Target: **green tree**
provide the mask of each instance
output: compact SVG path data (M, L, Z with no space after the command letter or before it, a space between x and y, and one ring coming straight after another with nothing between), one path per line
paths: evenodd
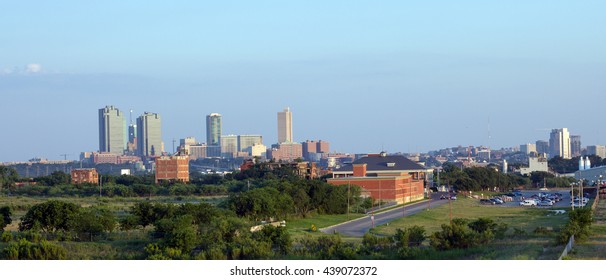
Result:
M17 172L15 169L4 166L0 166L0 193L1 195L3 189L6 188L10 188L14 186L14 183L18 181L19 177Z
M71 176L61 171L56 171L47 176L39 177L34 179L34 181L45 186L52 186L65 185L69 184L71 180Z
M81 240L89 240L92 242L94 237L98 236L105 232L112 232L116 226L116 217L110 210L101 208L96 208L86 208L81 210L77 215L75 219L73 230L77 233Z
M430 238L430 243L432 247L438 250L443 251L453 249L463 249L470 248L476 245L476 237L473 231L469 229L468 225L468 221L465 219L453 219L452 223L448 225L444 224L441 226L442 230L434 233Z
M265 226L262 230L254 233L253 236L254 239L262 242L266 242L272 245L273 250L280 254L285 255L289 254L292 249L292 240L288 232L285 227Z
M426 231L424 227L415 225L409 228L401 229L397 229L396 234L392 237L398 247L402 247L406 248L411 247L420 247L426 239Z
M161 239L164 246L165 247L178 249L185 254L189 254L191 252L198 242L198 237L196 229L193 224L193 217L189 214L184 216L180 216L173 219L163 219L158 221L154 224L155 228L153 234L154 238Z
M8 206L3 206L5 207L0 207L0 232L2 232L6 226L10 225L12 222L12 217L11 219L12 212L10 207Z
M23 231L35 229L40 229L46 232L50 232L61 231L65 232L69 231L73 228L75 219L79 212L81 207L73 203L51 200L44 203L34 205L21 220L18 230Z

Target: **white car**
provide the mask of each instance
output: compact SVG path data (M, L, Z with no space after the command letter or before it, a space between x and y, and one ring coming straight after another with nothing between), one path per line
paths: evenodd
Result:
M537 206L537 202L534 200L525 200L520 202L520 206Z

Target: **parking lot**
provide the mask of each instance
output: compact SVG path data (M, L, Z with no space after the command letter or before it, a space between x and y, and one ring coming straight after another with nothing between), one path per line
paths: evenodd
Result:
M520 192L522 194L513 197L513 201L506 202L505 200L503 204L496 204L491 206L502 207L530 207L528 206L521 206L520 203L525 200L529 200L533 198L533 196L550 195L554 195L559 193L561 195L561 199L553 204L552 206L542 206L538 205L535 207L544 208L564 208L571 207L571 196L569 190L561 189L551 190L546 191L536 190L524 190ZM490 204L488 203L482 203L485 204Z

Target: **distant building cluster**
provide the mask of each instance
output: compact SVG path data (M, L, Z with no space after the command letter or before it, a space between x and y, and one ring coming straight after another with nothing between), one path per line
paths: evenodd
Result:
M606 157L606 146L598 145L582 146L581 135L572 135L567 128L551 129L547 140L539 140L514 147L496 150L486 146L458 146L425 153L365 154L354 154L331 152L330 143L324 140L307 140L300 142L295 140L293 130L293 113L289 107L277 113L277 143L266 145L261 134L224 134L223 116L218 113L211 113L205 116L205 140L199 141L194 136L181 138L179 142L174 139L169 152L163 141L161 114L146 111L134 120L131 109L128 125L126 115L113 105L98 109L99 147L97 151L81 153L79 169L70 161L48 161L44 159L33 159L25 163L18 163L20 175L26 177L48 175L55 171L70 172L73 184L99 183L99 169L124 175L146 172L155 174L156 182L189 182L190 172L215 173L249 169L257 162L270 169L288 167L303 178L310 179L327 176L329 184L362 186L365 196L387 202L402 203L423 199L427 191L425 187L434 184L432 173L444 164L449 163L461 168L470 167L491 167L503 173L511 172L526 175L536 172L550 172L549 160L558 157L563 159L580 158L578 171L572 170L566 175L588 180L602 180L606 173L603 167L592 167L589 156ZM81 168L84 163L95 168Z

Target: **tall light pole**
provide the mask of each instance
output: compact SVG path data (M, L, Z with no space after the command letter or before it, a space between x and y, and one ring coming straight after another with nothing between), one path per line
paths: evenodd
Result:
M572 211L574 211L574 186L571 182L570 187L571 185L571 192L570 190L571 198L571 203Z

